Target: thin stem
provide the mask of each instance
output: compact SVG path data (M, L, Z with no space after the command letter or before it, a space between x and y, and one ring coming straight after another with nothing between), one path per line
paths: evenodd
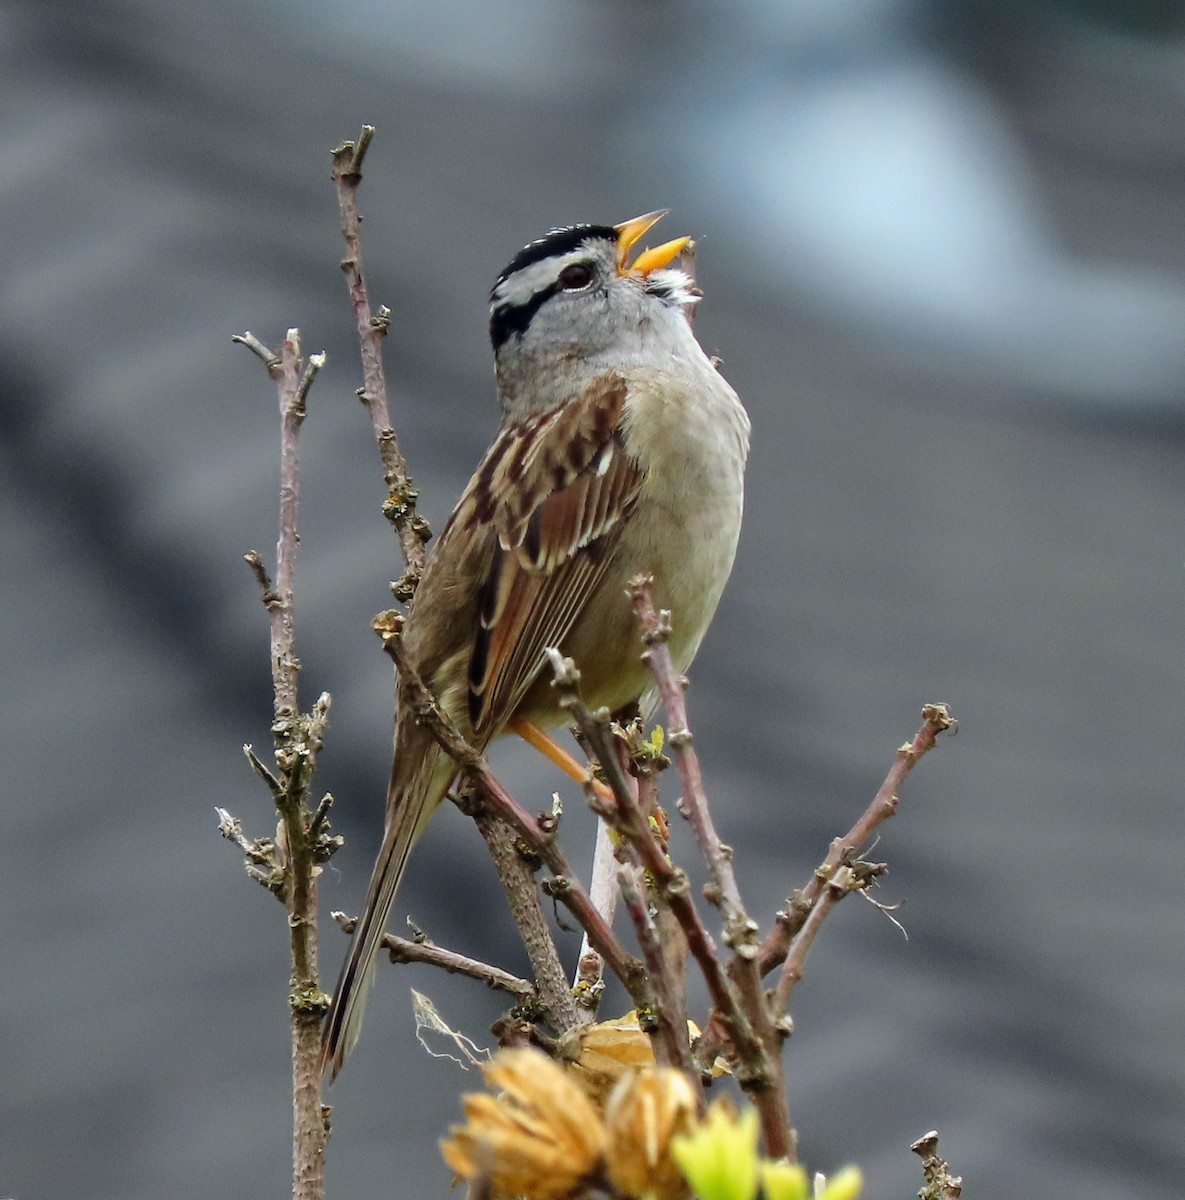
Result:
M680 810L690 822L710 870L714 886L707 897L721 906L724 917L726 942L732 947L755 940L758 926L746 914L732 862L732 849L721 841L714 825L688 719L684 694L688 682L675 669L668 643L671 627L671 613L655 611L652 593L652 578L638 577L631 582L631 598L643 632L643 640L647 648L643 656L655 678L670 727L667 737L684 789Z
M482 803L470 814L486 844L505 894L512 918L519 932L534 974L541 1003L556 1031L563 1032L578 1023L578 1010L568 983L565 971L541 905L533 871L519 852L514 831Z
M246 331L242 334L231 336L232 343L241 344L261 359L273 379L278 378L281 367L280 356L265 345L250 331Z
M469 977L485 984L492 989L502 991L514 997L517 1002L530 1001L539 995L536 987L530 982L500 968L439 946L427 939L406 939L385 932L380 942L392 963L420 963L440 968L449 973ZM357 919L335 910L330 916L346 934L353 933Z
M725 941L733 952L727 968L741 1007L750 1021L762 1049L751 1065L757 1068L753 1087L761 1092L759 1107L768 1150L773 1157L795 1158L795 1136L791 1126L783 1076L782 1046L789 1025L776 1020L765 995L757 962L758 924L747 915L735 873L732 848L721 841L713 820L687 714L684 692L688 681L677 672L670 651L671 613L654 607L651 578L640 576L631 581L631 599L643 631L644 659L654 675L670 727L667 739L684 789L680 812L689 820L712 877L704 895L722 910Z
M417 493L392 424L381 346L390 325L390 311L381 306L377 316L373 313L364 274L358 202L362 163L374 133L374 127L364 125L358 141L345 141L333 151L333 177L336 187L346 256L341 263L355 316L363 373L363 386L357 393L369 411L389 495L383 510L395 527L408 572L396 587L396 599L409 601L425 565L425 544L431 535L427 523L416 512Z
M292 977L290 1000L292 1028L293 1094L293 1200L317 1200L324 1195L324 1159L328 1130L321 1102L319 1062L320 1026L324 1013L324 996L318 985L317 871L308 837L308 790L320 745L320 723L300 718L297 688L300 666L295 650L293 587L298 542L297 529L300 489L299 435L304 418L307 392L298 330L290 329L282 349L282 374L279 383L281 422L280 522L275 583L279 604L270 608L277 761L285 783L285 795L280 805L288 851L288 904Z
M541 859L554 876L545 887L547 893L565 905L589 936L590 942L625 986L637 1008L650 1007L652 999L643 964L626 951L595 906L553 836L512 797L492 773L483 755L470 745L446 717L404 653L401 641L402 616L390 610L373 623L398 670L401 682L414 705L417 718L429 728L440 745L457 764L463 775L474 783L482 800L515 831L527 849Z
M283 344L281 355L281 374L278 382L281 420L281 453L279 499L279 521L275 581L278 604L270 606L275 714L278 722L292 718L298 711L297 688L300 664L295 655L294 641L293 584L298 544L297 529L299 509L300 479L299 434L307 410L300 394L302 364L298 329L290 329Z
M774 997L776 1011L780 1014L787 1012L791 990L802 977L806 957L823 922L832 908L851 888L851 871L847 868L841 868L832 879L811 909L799 932L792 942L781 971Z
M911 1144L910 1149L923 1159L923 1169L926 1185L918 1194L921 1200L957 1200L962 1194L963 1178L952 1175L946 1160L939 1156L938 1151L939 1136L937 1131L931 1131Z
M922 710L922 724L912 740L899 748L883 783L862 815L846 834L833 840L826 858L815 871L807 885L794 893L787 908L778 913L774 927L756 950L756 964L762 977L785 962L792 945L808 921L840 868L849 862L854 863L860 850L871 838L881 824L897 812L899 788L918 761L933 748L940 733L957 729L957 722L945 704L926 704ZM696 1058L701 1067L713 1060L729 1038L720 1014L713 1013L696 1047ZM834 903L833 899L815 920L815 931ZM800 949L803 958L815 936L813 932ZM859 864L867 871L879 873L880 868L873 864ZM783 999L787 999L792 982L783 990ZM783 1020L783 1010L777 1015Z
M774 1028L758 979L756 991L735 986L722 967L717 949L693 902L686 873L672 864L639 806L608 735L608 713L592 713L579 695L580 674L573 662L551 648L547 652L561 706L577 724L600 763L617 805L603 814L628 842L662 898L669 906L684 933L690 954L697 962L715 1009L727 1027L739 1062L735 1074L758 1110L768 1153L775 1158L794 1158L794 1144L783 1082L780 1051L782 1038ZM736 957L744 984L746 961ZM753 947L743 947L751 959Z
M649 888L646 895L653 905L653 924L662 956L662 972L655 984L660 1003L668 1010L670 1023L683 1033L681 1057L690 1051L686 989L686 975L688 952L687 939L665 896L657 888ZM669 832L664 815L659 808L656 771L662 756L636 744L631 760L637 776L638 803L642 814L655 829L661 848L667 853ZM689 1078L698 1073L698 1068L692 1067ZM641 743L641 732L639 728L636 742Z
M627 912L635 928L640 948L654 987L656 1006L652 1015L654 1027L651 1039L658 1064L679 1068L698 1086L699 1074L691 1054L685 1013L683 1003L684 979L681 971L676 971L652 916L640 869L632 864L621 864L618 869L618 882Z
M322 694L308 715L300 712L298 698L299 661L295 652L293 592L297 552L300 487L299 439L307 396L325 355L312 355L307 364L302 360L299 330L289 329L278 358L249 332L234 338L262 359L277 385L281 421L279 527L274 585L256 552L247 555L269 617L274 706L273 731L277 772L272 772L245 746L251 764L268 786L281 817L281 835L276 844L247 843L236 820L220 812L220 829L246 852L250 871L284 901L288 916L291 969L289 1002L291 1026L293 1112L293 1200L321 1200L324 1194L324 1161L329 1132L329 1111L321 1105L319 1061L321 1022L328 1000L318 986L317 865L334 849L325 829L328 799L312 815L309 803L309 792L328 714L329 696Z
M416 512L417 493L392 424L381 346L390 326L390 311L384 306L373 312L364 270L358 197L364 159L374 135L374 127L365 125L357 141L346 141L333 151L333 170L346 255L341 264L355 316L364 383L357 393L369 412L388 492L383 511L396 528L406 568L405 576L392 586L397 599L406 602L411 600L426 562L425 544L431 536L427 522ZM566 1029L575 1022L575 1010L563 968L543 914L533 878L516 850L513 838L502 823L479 813L474 816L490 852L539 983L544 1004L558 1029Z
M898 791L913 767L933 748L940 733L957 729L957 722L946 704L926 704L922 710L923 723L912 740L898 748L886 777L865 811L846 834L833 840L827 855L805 887L796 895L789 911L778 914L777 923L758 948L758 965L763 977L783 962L792 940L846 855L855 854L870 841L879 826L897 812L899 804Z

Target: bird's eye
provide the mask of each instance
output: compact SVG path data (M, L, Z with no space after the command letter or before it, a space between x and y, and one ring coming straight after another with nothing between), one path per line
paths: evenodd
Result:
M565 291L579 291L589 286L594 278L594 273L590 264L582 262L568 264L560 273L558 279L558 286Z

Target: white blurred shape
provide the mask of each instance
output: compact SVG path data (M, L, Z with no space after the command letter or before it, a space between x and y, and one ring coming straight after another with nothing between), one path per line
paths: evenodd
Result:
M845 0L834 6L811 0L790 7L764 0L742 21L717 26L717 52L693 64L678 104L657 117L647 141L677 147L677 170L705 204L718 210L735 259L773 302L807 299L864 328L867 335L901 347L953 358L1011 383L1088 406L1112 408L1133 404L1178 407L1185 379L1185 286L1166 272L1082 259L1062 245L1021 148L991 96L914 34L914 5L896 0Z

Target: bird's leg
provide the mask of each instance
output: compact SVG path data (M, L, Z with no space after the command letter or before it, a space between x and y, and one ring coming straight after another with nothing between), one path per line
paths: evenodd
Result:
M508 724L509 729L541 753L573 780L583 785L588 778L588 768L553 740L548 733L530 721L515 716ZM591 784L601 800L613 805L614 799L611 790L601 781L594 779Z
M590 900L608 924L612 926L617 900L617 867L612 834L604 816L598 814L598 832L590 883ZM585 1025L595 1021L600 998L603 993L604 958L593 949L586 929L571 992L578 1004L576 1024ZM521 718L513 718L507 727L543 754L566 774L583 786L590 781L588 769L554 741L546 732L531 722ZM617 804L613 794L604 783L593 778L591 784L601 802L611 809Z

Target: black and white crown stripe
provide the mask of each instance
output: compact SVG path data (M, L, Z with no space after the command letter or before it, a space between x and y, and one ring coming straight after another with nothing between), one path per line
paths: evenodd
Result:
M535 263L543 261L557 255L581 249L589 240L603 240L616 244L618 233L613 227L589 224L578 224L554 229L542 237L530 243L520 250L498 277L491 295L491 300L496 297L499 287L514 275Z
M587 260L590 242L603 241L615 247L619 235L614 227L586 224L579 224L555 229L523 248L500 274L491 292L490 338L496 351L512 337L521 338L541 306L561 289L558 279L565 266ZM688 273L675 268L655 270L646 281L645 290L669 305L689 307L699 301L701 293Z
M491 293L490 338L496 350L513 337L522 337L538 309L558 290L558 275L568 265L588 258L588 242L601 240L615 245L617 234L613 227L584 224L556 229L523 248L499 276Z
M507 305L512 307L529 304L541 293L551 293L554 289L560 274L569 264L587 261L590 255L587 246L583 246L565 253L558 253L540 261L527 265L505 279L496 286L491 298L492 307Z

